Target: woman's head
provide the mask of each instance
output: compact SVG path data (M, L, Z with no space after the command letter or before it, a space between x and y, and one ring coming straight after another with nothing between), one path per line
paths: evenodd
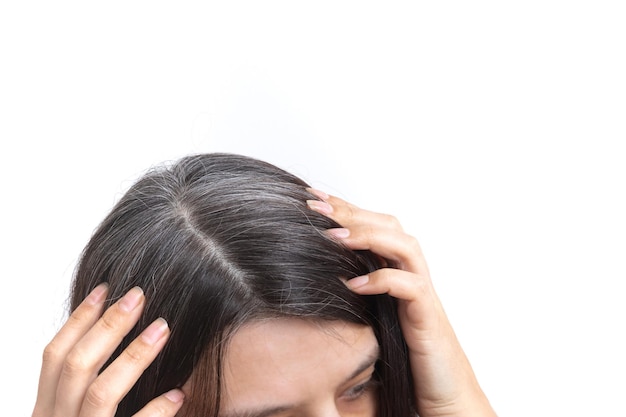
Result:
M119 407L117 415L131 415L156 395L187 382L191 389L183 415L216 416L220 407L225 358L232 338L242 328L271 319L298 319L324 327L339 322L371 327L381 348L376 374L381 383L379 416L408 416L410 400L409 371L393 300L387 296L364 297L353 294L341 281L380 268L376 255L366 251L351 251L326 236L324 230L338 226L333 221L307 208L305 200L313 198L302 180L272 165L250 158L228 154L207 154L184 158L171 166L152 170L131 187L99 227L85 249L76 273L71 302L72 310L100 282L109 282L111 303L135 286L142 287L146 295L146 306L140 322L118 349L113 358L154 319L164 316L172 330L168 344ZM407 409L405 415L394 411Z

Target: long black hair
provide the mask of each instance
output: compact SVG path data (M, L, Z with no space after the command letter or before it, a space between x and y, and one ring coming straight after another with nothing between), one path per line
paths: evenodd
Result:
M101 282L110 283L108 306L135 286L140 286L146 294L145 310L138 324L125 338L105 367L151 322L159 317L166 318L172 330L168 343L119 406L116 417L131 416L153 398L174 387L180 387L191 377L192 392L180 414L191 417L217 417L220 405L221 363L229 336L242 324L254 319L273 317L299 317L309 320L340 320L372 326L382 353L375 373L380 382L377 417L415 417L412 383L406 348L398 321L395 300L388 295L360 296L350 291L341 281L381 268L379 260L372 252L350 250L327 236L323 231L338 226L335 222L307 208L306 200L315 198L301 179L271 164L241 155L213 153L185 157L173 164L151 169L130 188L100 225L85 248L75 274L71 297L71 310L75 309L91 290Z

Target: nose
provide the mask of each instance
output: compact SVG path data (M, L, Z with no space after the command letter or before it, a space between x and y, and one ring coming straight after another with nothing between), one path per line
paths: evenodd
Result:
M335 406L335 408L331 410L327 410L322 414L318 415L321 417L348 417L346 416L342 416L336 408Z
M317 417L348 417L347 415L343 416L340 412L335 401L328 401L320 405L315 415Z

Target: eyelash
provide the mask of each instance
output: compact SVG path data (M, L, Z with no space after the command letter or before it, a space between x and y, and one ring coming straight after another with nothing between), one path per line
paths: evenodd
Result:
M346 392L345 396L349 401L353 401L358 399L367 392L376 386L378 381L371 377L369 380L352 388Z

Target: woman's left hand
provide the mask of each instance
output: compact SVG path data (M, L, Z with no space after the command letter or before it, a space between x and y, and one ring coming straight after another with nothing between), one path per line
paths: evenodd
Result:
M358 294L366 295L387 293L399 300L398 313L404 337L407 343L416 392L417 409L420 417L437 416L496 416L479 385L468 360L456 337L432 284L427 265L418 241L404 231L395 217L361 209L340 199L317 190L308 190L319 199L308 202L310 208L333 219L344 228L332 229L327 232L354 250L369 250L381 256L393 266L380 269L365 276L357 277L347 281L348 287Z

